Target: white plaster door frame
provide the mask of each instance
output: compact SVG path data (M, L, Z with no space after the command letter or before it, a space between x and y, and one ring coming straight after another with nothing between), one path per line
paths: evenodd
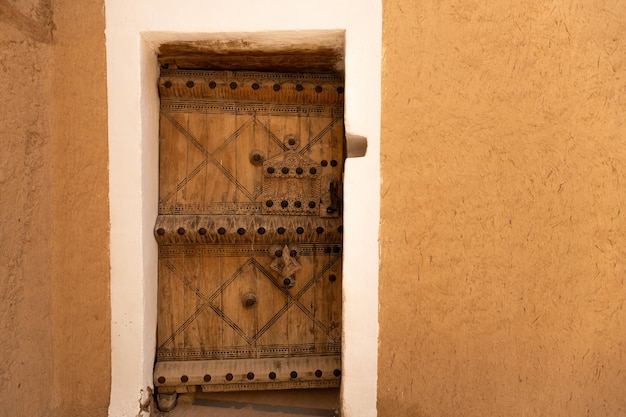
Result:
M155 52L159 45L166 42L214 39L237 42L252 32L270 41L275 37L287 36L297 43L316 36L323 38L338 31L345 32L345 123L347 131L366 136L370 145L366 157L346 160L344 181L343 360L341 397L343 416L376 416L378 305L378 243L380 172L380 134L382 7L379 0L355 0L339 2L335 0L298 1L216 0L185 0L174 3L163 0L105 0L109 134L109 169L111 240L112 385L109 415L113 417L147 415L140 405L149 398L155 350L157 262L153 227L157 212L158 184L158 100L156 84L159 72Z

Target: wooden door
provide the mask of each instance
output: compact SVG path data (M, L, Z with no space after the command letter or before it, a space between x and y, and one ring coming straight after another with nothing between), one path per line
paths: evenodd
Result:
M339 386L340 379L341 331L342 178L344 154L343 99L343 80L335 75L185 70L163 70L159 82L161 101L159 215L154 229L159 251L157 360L153 380L160 393L184 392L200 388L205 391L251 390Z

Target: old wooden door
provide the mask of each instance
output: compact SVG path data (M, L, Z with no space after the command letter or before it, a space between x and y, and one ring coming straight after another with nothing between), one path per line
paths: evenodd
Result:
M342 78L333 75L219 71L163 70L159 83L161 102L159 215L154 229L159 251L157 360L153 380L160 393L184 392L200 388L205 391L252 390L338 386L340 381L342 218L342 176L344 155L343 98Z

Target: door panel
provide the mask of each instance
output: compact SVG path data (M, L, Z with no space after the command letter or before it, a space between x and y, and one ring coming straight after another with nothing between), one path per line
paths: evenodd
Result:
M159 84L161 98L159 215L154 229L159 248L157 359L154 378L160 392L184 392L199 386L206 391L319 387L338 386L340 381L341 313L341 293L343 130L343 88L341 78L332 75L163 70Z

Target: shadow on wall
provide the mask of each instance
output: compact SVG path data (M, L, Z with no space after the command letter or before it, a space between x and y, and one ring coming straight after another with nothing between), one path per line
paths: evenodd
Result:
M37 5L27 4L28 2L20 2L20 4L26 4L21 6L17 4L12 4L7 0L0 0L0 21L5 21L19 30L32 39L38 42L51 43L53 39L53 30L56 28L53 21L52 4L52 0L40 0ZM27 5L29 9L34 10L35 18L28 15L21 9L27 9Z

